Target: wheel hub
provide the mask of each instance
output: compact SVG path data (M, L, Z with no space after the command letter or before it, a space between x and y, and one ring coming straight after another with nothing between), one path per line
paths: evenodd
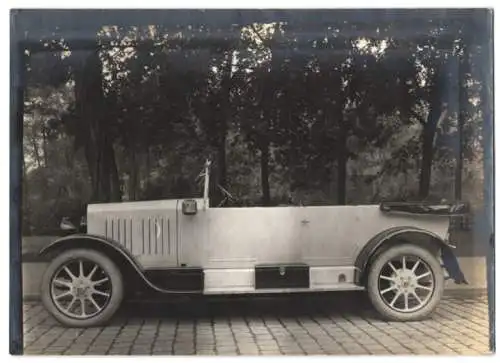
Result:
M432 273L430 269L424 261L420 259L412 259L407 256L403 256L398 259L388 261L385 266L385 273L383 269L379 278L381 282L379 286L379 291L386 304L392 309L403 312L415 311L423 307L432 294L433 288L432 277ZM426 277L427 281L431 278L430 286L423 281Z
M89 297L90 295L91 286L90 281L83 280L79 280L74 283L74 285L72 289L74 296L78 298L82 298Z
M110 278L100 266L91 262L87 262L85 267L83 259L76 262L71 261L65 264L56 272L52 282L52 298L57 308L67 316L82 319L88 318L101 312L105 307L111 295L111 288L109 284Z
M415 274L410 271L406 270L402 271L403 270L400 270L394 274L393 275L395 287L400 291L403 292L413 292L416 285L416 278Z

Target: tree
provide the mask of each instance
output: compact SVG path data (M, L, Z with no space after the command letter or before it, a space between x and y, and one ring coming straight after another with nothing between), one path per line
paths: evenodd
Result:
M82 202L190 197L202 190L194 181L206 156L213 160L214 169L211 188L211 202L218 206L223 197L217 185L236 193L248 205L288 202L349 204L375 202L382 198L430 198L432 194L447 195L455 178L457 198L461 185L471 183L472 161L476 162L479 115L480 82L476 80L478 47L466 25L433 17L428 18L379 17L376 23L361 16L332 16L313 23L304 23L294 18L287 22L277 18L260 22L246 21L226 29L201 23L176 27L159 25L133 26L110 26L97 29L92 49L82 49L76 40L64 40L62 30L37 48L51 51L42 56L29 54L29 86L24 146L27 153L25 178L31 183L51 175L81 196ZM464 75L459 86L457 78L457 57L469 52L470 63L459 63ZM36 209L38 193L28 186L30 206ZM56 186L51 182L44 191L49 198L57 198ZM76 175L94 191L87 198L85 188L76 186ZM400 36L405 29L411 29L412 37ZM72 165L63 160L74 158L82 161ZM64 173L54 170L64 162ZM65 102L57 101L61 93Z

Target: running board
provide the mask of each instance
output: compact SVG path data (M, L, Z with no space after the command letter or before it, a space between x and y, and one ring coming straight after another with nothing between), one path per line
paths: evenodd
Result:
M238 287L232 288L215 288L205 289L204 294L209 295L225 295L248 294L266 294L295 293L329 292L340 291L362 291L366 289L361 286L355 284L349 283L345 283L343 284L332 285L313 288L273 288L259 289L247 288L243 289Z
M227 294L266 293L324 291L361 290L365 288L355 284L354 276L355 268L351 266L316 266L312 267L305 264L271 264L266 265L258 265L254 268L232 269L204 269L205 282L204 287L204 294Z

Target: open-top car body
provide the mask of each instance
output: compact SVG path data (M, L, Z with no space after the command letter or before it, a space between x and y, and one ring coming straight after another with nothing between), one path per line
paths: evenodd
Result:
M402 321L422 319L434 311L443 293L445 276L452 278L457 283L466 283L448 240L450 217L466 212L464 204L386 203L375 205L337 206L302 206L227 208L210 208L208 194L210 162L206 162L204 173L204 191L203 198L96 204L87 207L87 233L73 233L57 240L42 250L41 254L51 257L42 282L42 299L47 309L64 325L80 327L103 324L114 314L127 294L143 287L163 294L244 294L366 290L375 308L383 318Z

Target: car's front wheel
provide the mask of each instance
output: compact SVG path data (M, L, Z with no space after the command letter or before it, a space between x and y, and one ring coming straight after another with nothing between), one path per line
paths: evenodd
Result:
M124 292L122 276L116 264L104 254L90 249L71 249L60 254L49 264L43 277L41 291L42 301L46 309L62 324L69 327L84 327L100 325L108 321L118 309L123 299Z
M367 283L367 289L370 300L377 311L385 318L397 321L408 321L424 319L433 313L442 297L444 288L444 274L439 259L426 249L413 245L406 244L390 248L379 255L370 267Z

